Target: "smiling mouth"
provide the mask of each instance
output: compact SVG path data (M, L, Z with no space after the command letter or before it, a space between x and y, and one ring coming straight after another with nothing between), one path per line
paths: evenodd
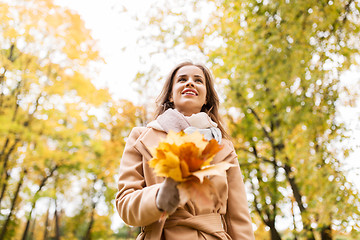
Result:
M196 91L195 90L187 89L185 90L180 94L184 95L188 95L197 96L198 95Z

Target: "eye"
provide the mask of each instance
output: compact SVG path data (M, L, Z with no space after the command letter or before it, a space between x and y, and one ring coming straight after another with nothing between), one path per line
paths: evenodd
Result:
M184 78L180 78L179 77L178 82L186 82L186 79Z
M202 79L196 79L195 82L202 83L203 83Z

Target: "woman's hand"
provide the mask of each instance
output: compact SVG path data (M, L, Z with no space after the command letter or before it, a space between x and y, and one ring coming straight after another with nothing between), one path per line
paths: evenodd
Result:
M170 178L166 178L164 182L161 185L156 197L156 204L159 210L164 211L169 215L170 215L175 212L178 206L180 201L179 192L177 188L177 182Z

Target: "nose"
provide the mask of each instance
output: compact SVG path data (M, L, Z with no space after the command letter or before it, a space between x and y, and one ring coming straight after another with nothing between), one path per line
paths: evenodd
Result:
M189 86L194 87L194 80L192 78L188 78L190 79L188 80L186 86Z

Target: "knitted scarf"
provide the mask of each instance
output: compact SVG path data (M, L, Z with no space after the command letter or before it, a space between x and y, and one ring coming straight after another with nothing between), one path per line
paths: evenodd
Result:
M192 115L188 117L184 115L175 109L168 108L164 113L157 117L157 119L149 123L147 126L153 128L157 130L164 131L168 133L171 130L177 132L183 130L185 133L190 134L197 131L204 135L205 140L209 140L214 139L221 143L222 136L221 132L219 128L217 128L217 124L213 121L211 119L205 112L200 112Z

